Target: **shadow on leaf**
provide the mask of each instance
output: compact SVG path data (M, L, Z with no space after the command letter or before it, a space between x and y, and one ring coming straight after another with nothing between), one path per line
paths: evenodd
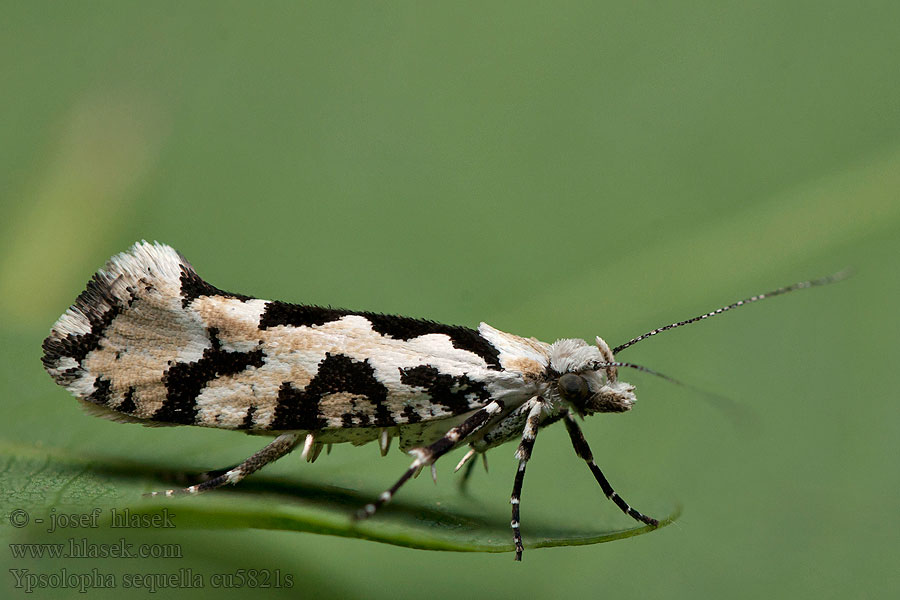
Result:
M351 516L381 490L357 490L256 474L236 487L226 487L200 496L140 497L141 492L168 487L177 487L202 480L203 472L175 470L155 463L104 459L74 456L59 449L24 447L3 448L4 453L42 455L60 473L70 472L73 478L89 475L102 478L119 488L118 499L110 499L106 505L129 509L133 515L153 514L167 508L177 527L216 529L250 528L307 532L363 539L413 548L465 552L513 552L508 516L477 509L443 508L437 503L415 503L399 498L381 509L374 518L356 522ZM660 521L659 527L640 526L612 529L573 527L562 523L530 519L522 524L526 548L595 544L639 535L666 526L678 518L681 509L676 508ZM57 491L48 489L48 507Z

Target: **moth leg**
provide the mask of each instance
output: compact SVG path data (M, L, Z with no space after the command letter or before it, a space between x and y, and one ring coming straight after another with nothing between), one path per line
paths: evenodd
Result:
M215 469L200 473L198 476L199 481L203 482L207 481L224 474L238 467L242 463L237 463L237 464L227 467L219 469Z
M521 561L524 548L520 530L520 501L526 465L531 456L534 444L539 427L544 406L543 400L538 397L529 401L532 405L529 411L522 434L521 441L515 454L519 461L510 501L512 508L512 516L511 525L516 550L515 561Z
M179 494L194 494L213 489L229 483L234 484L256 471L287 454L297 446L301 436L297 433L285 433L277 437L269 444L238 465L219 475L195 485L181 489L172 489L144 494L148 496L173 496Z
M408 452L416 457L408 469L395 484L385 491L373 502L368 504L356 513L356 519L360 520L370 517L383 505L389 502L393 496L403 484L421 470L425 465L432 464L443 455L480 429L502 410L504 404L498 400L494 400L475 412L459 425L449 430L444 436L425 448L414 448Z
M658 520L644 515L631 507L624 499L615 492L602 472L593 459L592 453L574 417L570 412L566 411L565 418L565 424L576 454L586 462L605 495L611 500L627 515L641 522L654 527L660 525Z

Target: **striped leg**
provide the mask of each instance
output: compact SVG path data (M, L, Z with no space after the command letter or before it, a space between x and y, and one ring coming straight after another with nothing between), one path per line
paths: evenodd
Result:
M566 412L565 419L565 424L576 454L586 462L605 495L617 505L624 513L638 521L654 527L658 526L658 520L644 515L627 504L624 499L615 492L602 472L593 459L592 453L574 417L570 412Z
M544 407L543 399L538 397L531 400L523 406L531 405L516 455L519 461L518 467L510 500L512 507L512 516L511 525L516 550L515 561L521 561L524 548L520 530L520 501L526 465L531 456L534 444L540 423L542 411Z
M459 425L451 429L440 439L425 448L414 448L408 452L416 458L407 470L394 485L385 491L372 503L366 505L356 513L356 519L361 520L370 517L383 505L389 502L403 484L422 469L426 465L432 464L443 455L480 429L502 410L504 404L498 400L494 400L474 413Z
M148 496L171 496L179 494L194 494L213 489L226 484L234 484L268 464L287 454L298 445L300 438L299 433L285 433L275 438L272 442L237 466L220 475L196 485L181 489L172 489L144 494Z

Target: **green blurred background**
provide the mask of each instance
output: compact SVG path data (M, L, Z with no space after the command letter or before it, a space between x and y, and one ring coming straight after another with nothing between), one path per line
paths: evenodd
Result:
M314 534L246 529L167 532L163 540L183 544L185 560L102 563L116 573L270 567L293 575L295 586L269 593L316 598L730 597L883 598L900 592L898 569L898 323L900 222L900 10L895 2L770 2L618 3L247 3L3 2L0 23L0 275L2 509L60 506L74 512L129 488L103 465L121 461L200 470L231 465L257 449L261 441L229 432L125 426L91 418L40 369L40 341L105 259L141 238L172 243L213 285L269 298L391 312L474 326L482 319L503 330L547 340L600 335L613 345L652 328L781 285L854 266L857 275L835 286L797 293L642 343L621 356L735 399L754 414L736 420L685 390L630 372L641 402L631 414L592 417L583 426L600 464L624 497L651 514L684 505L678 524L652 534L602 545L526 551L523 566L510 555L431 552ZM526 540L529 520L632 525L602 496L559 426L542 432L528 473L522 507ZM376 491L397 477L409 461L397 451L383 460L370 446L339 448L312 466L289 456L264 475ZM491 473L475 472L469 508L484 505L505 520L514 467L511 446L492 451ZM440 464L438 486L421 477L403 490L408 499L454 501L453 455ZM86 562L16 560L2 549L3 593L21 594L8 568L90 570ZM164 594L238 598L253 591L204 588ZM117 597L130 591L114 588L88 597ZM4 521L3 538L24 539ZM91 462L75 470L58 457Z

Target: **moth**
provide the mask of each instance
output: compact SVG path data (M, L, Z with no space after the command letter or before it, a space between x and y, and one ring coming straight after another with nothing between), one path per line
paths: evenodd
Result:
M264 300L220 290L203 280L181 254L165 244L140 242L109 260L55 324L43 344L43 365L54 380L75 395L91 413L116 421L149 425L192 425L274 436L274 440L240 464L197 485L157 494L195 493L235 483L300 446L303 458L313 462L326 444L349 442L357 446L375 440L386 455L393 437L414 460L398 481L356 514L359 519L370 517L415 475L449 452L467 445L468 451L457 468L474 456L510 441L519 441L515 456L518 462L511 497L515 560L521 560L523 549L519 508L524 475L539 430L562 420L577 455L584 460L605 495L632 518L654 528L658 521L634 509L614 490L595 461L577 420L594 414L627 412L635 403L634 387L617 376L621 367L656 372L615 358L617 353L658 333L714 316L747 303L836 280L840 275L799 283L734 303L697 317L652 330L612 349L599 336L590 344L580 339L561 339L551 344L510 334L481 323L477 330L415 318Z

